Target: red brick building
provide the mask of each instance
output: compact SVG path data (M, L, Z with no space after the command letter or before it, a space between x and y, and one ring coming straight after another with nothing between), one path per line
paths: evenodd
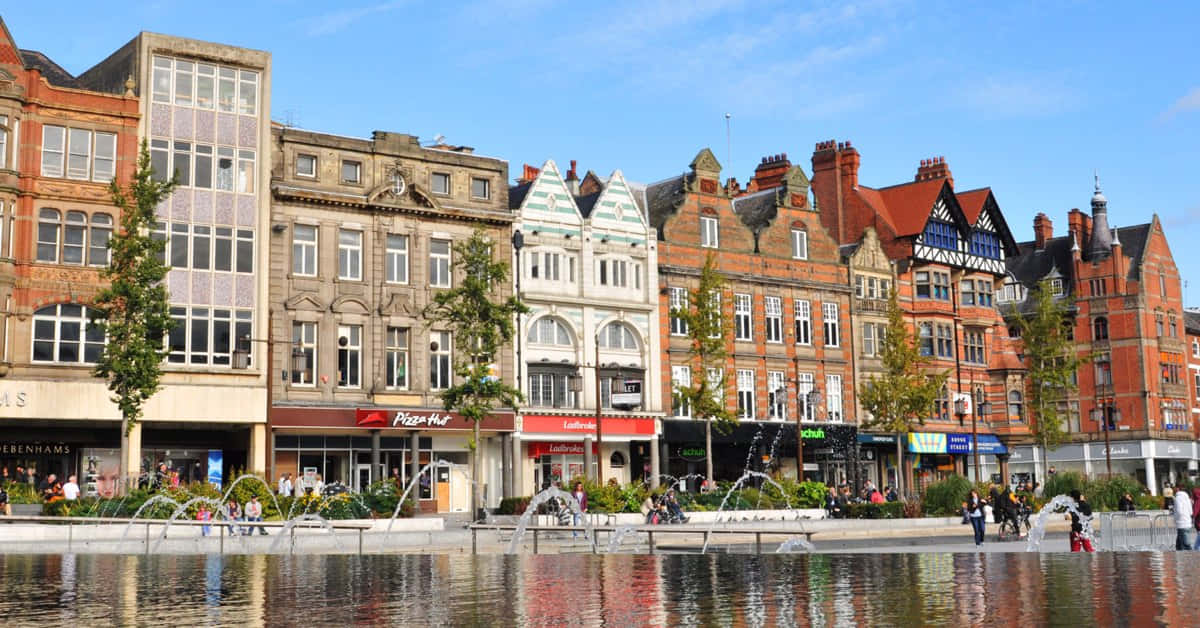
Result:
M930 358L932 367L949 373L948 381L920 432L908 435L906 469L912 469L918 486L951 472L963 473L972 462L971 415L955 416L953 400L958 395L970 395L976 409L984 400L992 406L990 416L976 416L982 480L997 474L1005 476L1008 448L1029 435L1024 402L1023 370L1016 346L994 302L994 290L1005 275L1005 258L1017 253L1017 247L990 188L956 192L950 170L943 157L923 160L913 181L874 189L858 183L859 154L850 142L818 142L812 157L814 189L822 222L835 241L843 245L859 242L868 228L874 228L881 246L895 266L897 293L923 353Z
M0 464L12 472L18 464L36 469L39 476L80 472L79 484L89 493L98 487L86 473L89 459L116 462L114 452L120 449L119 423L106 407L107 391L96 385L97 397L77 393L71 383L92 380L90 371L104 341L87 330L87 304L98 290L100 268L108 264L107 243L120 216L110 202L109 181L128 181L136 161L139 100L130 90L118 95L81 89L73 76L40 52L19 49L5 25L0 20L0 326L0 411L7 420L0 429L0 441L4 446Z
M1068 214L1067 234L1055 237L1051 219L1041 213L1034 219L1034 241L1021 244L1021 254L1009 260L1010 277L1002 289L1002 299L1019 305L1039 280L1048 279L1055 294L1071 301L1076 345L1079 354L1093 359L1078 372L1079 393L1059 403L1068 413L1069 443L1046 453L1048 462L1058 469L1075 469L1091 474L1105 473L1110 462L1112 472L1132 475L1156 492L1163 484L1196 474L1195 422L1191 416L1195 379L1189 372L1189 361L1195 362L1185 328L1180 277L1157 215L1148 223L1115 228L1108 218L1107 202L1097 180L1089 214L1073 208ZM1106 456L1102 416L1108 421L1111 446Z
M733 328L727 365L726 403L740 416L741 425L729 435L714 434L714 452L704 451L704 426L677 402L664 421L662 459L666 472L676 476L704 472L704 456L713 455L716 478L735 479L748 467L770 466L794 477L796 469L796 413L804 420L804 457L806 477L837 484L854 480L855 400L851 358L853 342L849 322L850 291L846 268L840 261L838 242L829 234L809 200L809 181L804 172L781 155L764 158L744 191L733 180L720 184L721 166L707 148L697 155L686 173L649 185L645 191L646 212L657 235L663 356L664 399L672 398L673 382L686 384L694 377L708 376L689 360L687 336L681 322L669 314L694 292L707 255L714 254L727 283L720 304ZM816 388L823 394L820 403L810 405L806 393Z

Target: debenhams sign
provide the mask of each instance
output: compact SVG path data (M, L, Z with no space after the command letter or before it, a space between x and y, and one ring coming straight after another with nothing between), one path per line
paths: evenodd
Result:
M27 392L20 390L0 389L0 408L22 408L26 406L27 402Z

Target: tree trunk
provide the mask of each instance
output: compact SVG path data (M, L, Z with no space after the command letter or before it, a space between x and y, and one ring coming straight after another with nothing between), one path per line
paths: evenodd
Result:
M713 475L713 456L711 432L711 418L706 420L705 440L706 464L706 479L710 490L715 487Z
M473 435L474 443L472 461L472 485L471 489L472 517L472 521L480 517L482 507L480 485L480 430L478 421L474 421L473 430Z
M896 478L898 495L905 496L904 487L905 483L904 478L903 451L903 434L897 433L897 446L896 451L897 455Z

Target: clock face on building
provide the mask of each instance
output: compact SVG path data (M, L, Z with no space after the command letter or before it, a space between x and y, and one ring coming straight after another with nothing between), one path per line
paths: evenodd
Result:
M392 188L392 193L398 197L402 195L406 188L406 182L402 174L398 171L393 173Z

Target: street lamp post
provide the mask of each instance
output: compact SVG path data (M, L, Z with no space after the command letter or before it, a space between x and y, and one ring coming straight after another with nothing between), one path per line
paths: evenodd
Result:
M976 421L976 416L985 418L990 414L991 406L990 402L985 400L976 404L976 412L972 418L973 448L975 452L976 476L976 481L978 484L980 475L979 464L979 458Z

